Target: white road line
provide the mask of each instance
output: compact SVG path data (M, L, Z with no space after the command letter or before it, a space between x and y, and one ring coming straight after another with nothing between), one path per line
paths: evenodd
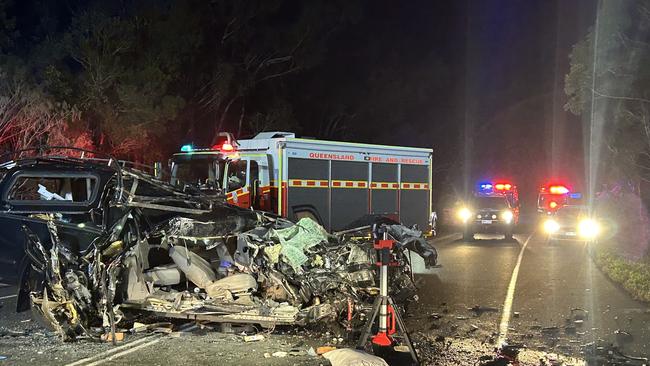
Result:
M534 234L534 231L526 240L520 250L515 268L513 270L506 297L504 302L501 320L499 327L499 336L496 344L497 348L504 344L506 339L509 325L517 280L520 267L526 247Z
M159 334L154 334L132 342L115 347L94 356L82 359L66 365L67 366L93 366L101 364L131 353L135 351L158 343L161 339ZM185 332L193 331L199 327L195 324L183 330Z
M139 345L133 348L128 349L124 351L114 354L106 358L98 360L94 362L86 364L85 366L94 366L102 364L108 362L136 351L143 348L153 345L161 341L161 338L157 338L151 341Z
M84 364L87 362L91 362L101 358L107 357L107 356L125 349L129 349L141 343L145 342L149 340L155 336L147 336L147 337L115 347L103 352L93 356L76 361L66 365L67 366L76 366Z
M3 300L11 298L17 297L17 294L13 294L15 295L11 295L0 297L0 300Z

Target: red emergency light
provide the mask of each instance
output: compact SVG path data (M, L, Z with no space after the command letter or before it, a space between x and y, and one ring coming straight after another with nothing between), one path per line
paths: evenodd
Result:
M233 145L227 142L225 142L221 145L216 145L212 146L212 150L218 150L230 152L235 150L234 149Z
M552 194L559 194L561 195L569 193L569 189L565 186L561 185L551 185L549 188L549 192Z
M510 190L512 189L512 185L509 183L498 183L495 185L495 189L498 190Z

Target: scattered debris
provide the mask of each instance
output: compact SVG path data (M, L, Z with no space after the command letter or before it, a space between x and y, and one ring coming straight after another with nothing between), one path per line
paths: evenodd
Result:
M287 357L288 353L283 351L279 351L275 352L271 355L274 357L282 358Z
M614 331L615 338L618 345L621 345L629 343L633 341L633 336L628 332L618 329Z
M513 344L511 345L505 344L496 350L496 356L490 358L489 356L480 358L479 361L482 361L479 366L505 366L510 364L517 365L518 363L518 357L521 350L526 346L522 344Z
M318 347L316 351L317 355L321 355L323 354L337 349L337 347L331 346L320 346L322 347Z
M260 334L255 334L257 335L244 336L243 338L245 342L249 342L260 341L265 339L264 335Z
M105 342L121 342L124 340L125 336L123 332L115 332L115 336L113 339L113 334L109 332L101 335L100 339Z
M514 318L519 318L520 316L520 312L514 312L513 315Z
M571 318L575 321L583 321L587 319L589 315L589 311L585 309L581 308L575 308L571 309Z
M399 352L406 353L410 352L410 348L408 346L404 345L397 345L393 347L393 349L395 352Z
M479 316L487 312L499 312L499 309L495 307L491 307L485 306L476 305L466 310L474 312L476 316Z

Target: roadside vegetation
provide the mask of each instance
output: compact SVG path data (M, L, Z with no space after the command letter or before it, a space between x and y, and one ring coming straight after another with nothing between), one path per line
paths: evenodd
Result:
M650 218L646 206L630 186L616 185L602 192L597 199L596 206L597 216L603 218L617 218L609 222L605 221L604 239L593 247L593 257L596 264L610 279L619 284L629 292L635 299L650 302L650 254L648 246L650 236L649 227Z
M616 252L613 248L602 245L597 245L594 249L594 259L599 268L612 280L620 285L632 295L635 299L650 302L650 257L646 256L637 261L625 258Z

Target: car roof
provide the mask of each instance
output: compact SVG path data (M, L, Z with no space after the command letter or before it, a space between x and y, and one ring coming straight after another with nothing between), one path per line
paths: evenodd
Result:
M88 158L84 159L65 157L46 156L48 157L37 157L23 158L6 162L0 165L0 169L8 171L17 168L42 168L50 170L59 170L74 169L85 170L89 169L98 171L109 172L114 172L115 169L108 166L108 160L92 159Z

